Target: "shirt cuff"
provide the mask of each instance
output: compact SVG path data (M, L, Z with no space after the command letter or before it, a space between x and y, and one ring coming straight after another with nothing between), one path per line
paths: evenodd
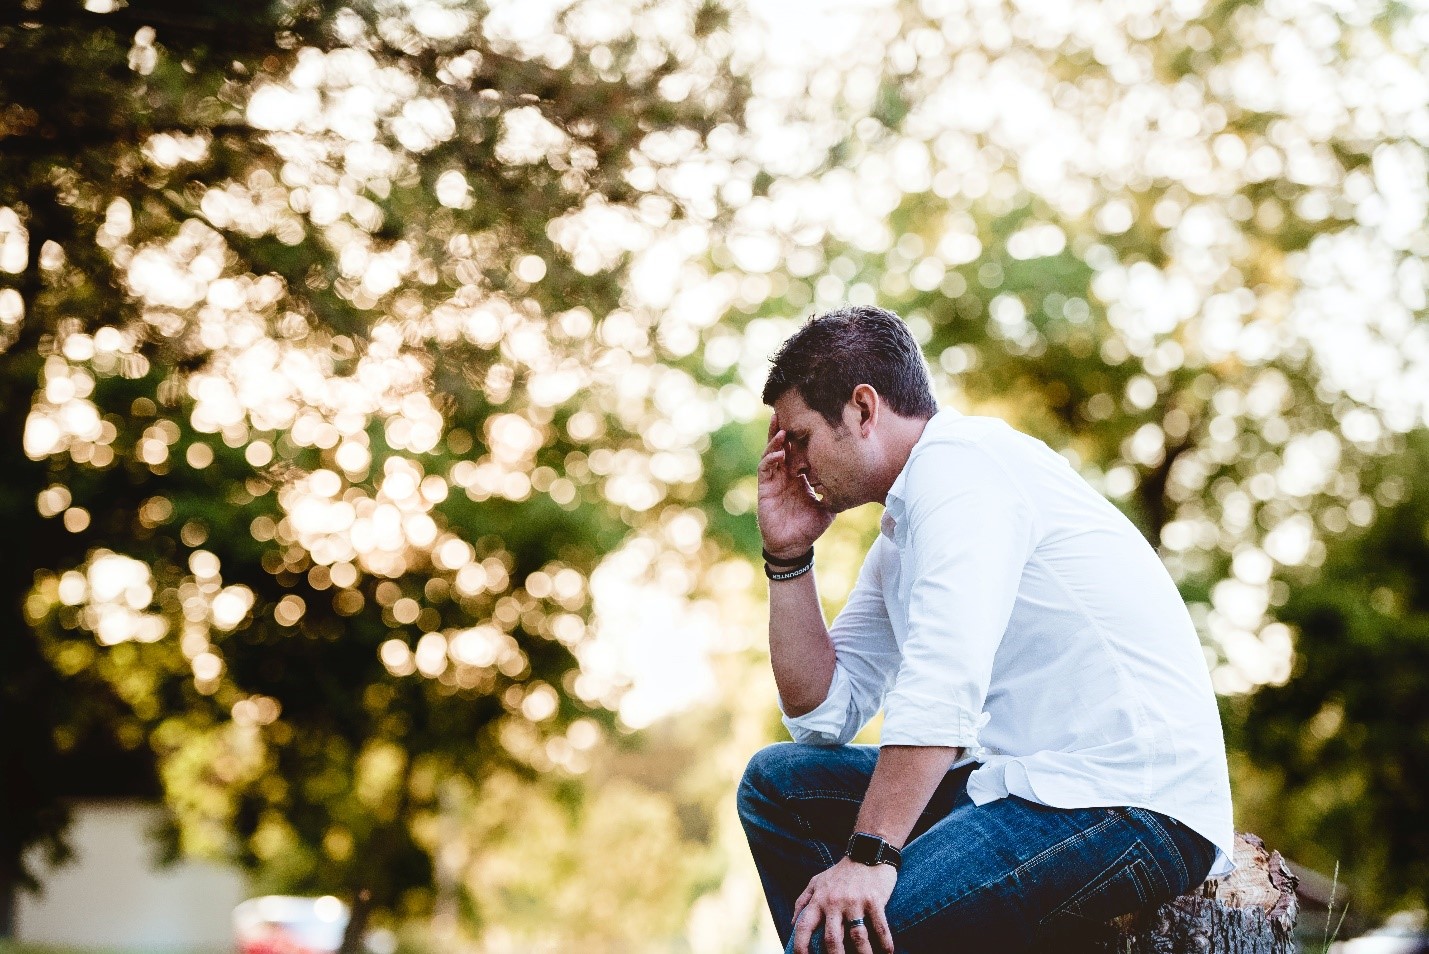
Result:
M850 679L844 670L836 664L830 685L824 701L814 709L800 716L790 716L784 710L782 698L779 702L783 723L795 742L820 745L835 745L847 743L857 729L846 739L844 735L849 721L849 711L852 695Z
M975 714L969 710L944 703L940 705L919 705L907 699L890 698L886 705L880 745L956 747L971 750L979 748L978 734L991 718L989 713Z

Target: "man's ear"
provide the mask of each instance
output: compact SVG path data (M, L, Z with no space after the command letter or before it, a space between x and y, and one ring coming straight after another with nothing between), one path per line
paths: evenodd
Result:
M867 437L876 425L881 409L881 397L871 385L865 384L860 384L855 387L850 400L851 409L855 412L857 425L861 436Z

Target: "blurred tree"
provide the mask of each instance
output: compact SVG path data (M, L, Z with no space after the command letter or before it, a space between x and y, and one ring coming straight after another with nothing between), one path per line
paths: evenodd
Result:
M791 132L816 154L774 176L751 170L717 263L743 275L730 283L731 319L708 332L705 353L715 372L757 388L765 355L789 328L783 318L852 301L878 303L908 317L949 399L971 410L1002 415L1059 449L1138 523L1176 576L1204 635L1218 690L1234 698L1303 673L1306 704L1333 682L1373 711L1378 661L1346 668L1325 644L1326 620L1312 622L1291 581L1313 580L1340 532L1376 521L1374 467L1422 435L1426 420L1426 159L1429 108L1401 90L1421 87L1429 57L1429 17L1397 5L1181 4L1143 6L1080 2L1035 11L1025 4L922 0L857 31L858 40L800 74L785 77ZM1359 830L1402 846L1358 868L1371 885L1414 885L1401 893L1373 893L1372 905L1429 894L1423 866L1414 860L1419 812L1389 786L1370 786L1352 806ZM712 529L732 540L749 531L752 477L708 503ZM1291 857L1325 858L1313 832L1331 816L1307 811L1305 825L1266 832ZM1361 640L1380 643L1385 663L1416 638L1372 613L1354 618ZM1282 721L1264 741L1253 718L1242 727L1245 750L1270 755L1298 696L1288 686L1271 704ZM1417 744L1397 732L1372 751L1386 773L1418 764ZM1285 800L1311 783L1331 785L1337 768L1308 761L1286 779ZM730 426L713 446L754 448L763 430ZM1405 500L1429 496L1422 473L1406 475ZM1333 591L1333 572L1313 592Z
M592 568L631 535L684 539L702 483L697 449L708 417L681 412L699 393L689 373L661 365L656 316L624 289L631 257L661 233L718 213L668 196L670 170L739 122L744 94L722 8L705 2L574 3L545 11L383 3L27 0L0 16L0 518L17 545L0 580L0 726L4 829L0 892L29 878L22 854L36 842L61 852L64 815L54 764L100 727L130 751L152 750L177 823L174 847L260 867L287 890L350 892L364 886L387 911L430 909L435 845L419 835L451 776L477 784L494 769L579 773L621 690L612 674L583 670Z
M1350 904L1372 912L1424 905L1429 875L1429 834L1420 820L1429 815L1422 779L1429 775L1429 491L1422 476L1429 468L1429 434L1418 432L1402 455L1379 463L1365 478L1381 507L1370 527L1352 529L1333 541L1321 570L1289 576L1290 596L1276 615L1296 631L1296 663L1289 682L1229 701L1241 756L1241 812L1270 837L1297 845L1299 860L1325 871L1337 870L1351 891Z
M364 884L400 911L430 907L436 825L467 810L490 770L582 769L619 690L589 652L590 576L601 556L640 536L659 546L648 573L685 594L712 551L755 552L751 466L764 435L750 392L792 314L875 299L911 318L950 400L1003 415L1062 449L1158 543L1195 612L1246 753L1283 752L1295 717L1335 709L1328 680L1343 678L1345 732L1374 719L1375 654L1319 683L1328 607L1366 526L1387 534L1385 509L1425 498L1423 468L1381 485L1377 469L1423 429L1425 271L1426 15L1399 5L1074 3L1033 13L1020 4L927 0L861 19L849 45L819 59L815 31L749 44L717 6L696 3L519 5L275 3L234 13L211 4L30 1L0 19L0 441L7 457L0 506L25 547L0 585L5 622L3 741L9 872L25 843L61 844L62 814L45 760L113 725L121 744L155 752L185 847L239 858L288 888L338 890ZM1347 831L1416 824L1394 786L1374 784L1352 806L1283 817L1276 847L1309 859L1334 812L1357 812ZM1257 806L1348 773L1306 758L1280 774L1238 760L1238 790ZM596 798L537 813L552 844L575 831L619 831ZM1408 854L1357 862L1371 883L1429 889ZM873 523L853 520L820 556L846 578ZM1387 653L1413 649L1362 607L1342 624ZM1404 734L1383 733L1384 748L1345 744L1388 765L1417 765ZM515 879L469 887L491 909L533 895ZM678 843L663 807L635 798L665 844ZM713 248L704 224L734 207ZM744 69L763 62L748 105Z

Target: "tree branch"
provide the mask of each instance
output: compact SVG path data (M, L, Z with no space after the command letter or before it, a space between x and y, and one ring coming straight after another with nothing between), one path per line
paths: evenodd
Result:
M220 20L182 19L128 7L105 13L95 13L75 4L56 9L53 3L31 10L22 8L17 4L0 11L0 27L36 28L43 27L74 27L92 31L108 27L127 32L149 27L169 34L201 41L222 38L225 49L257 53L273 51L275 34L279 32L299 33L302 27L319 25L316 17L296 18L290 24L274 21L265 24L249 16ZM247 7L239 5L238 10L248 11Z
M94 128L80 128L68 130L60 135L0 135L0 148L8 155L38 155L55 151L71 151L82 148L128 144L138 145L152 136L165 134L180 135L209 135L215 137L232 134L252 135L263 131L245 123L223 123L209 126L180 124L153 127L100 129Z

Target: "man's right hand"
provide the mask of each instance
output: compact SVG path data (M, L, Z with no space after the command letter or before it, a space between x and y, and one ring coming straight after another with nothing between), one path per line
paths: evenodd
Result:
M821 503L804 475L791 460L785 432L779 428L777 414L771 417L768 442L758 468L758 521L765 549L775 556L794 558L808 550L832 523L834 513Z

